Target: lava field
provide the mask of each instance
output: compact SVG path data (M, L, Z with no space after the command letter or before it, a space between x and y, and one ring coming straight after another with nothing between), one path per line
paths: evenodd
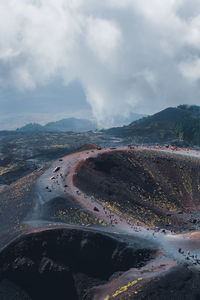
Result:
M170 149L162 147L128 147L112 148L88 147L59 159L36 172L23 178L1 192L1 202L5 204L1 208L2 217L0 221L2 228L0 235L1 239L0 266L0 299L6 300L23 299L31 300L46 299L92 300L161 299L180 299L195 300L200 299L200 212L200 153L184 149Z

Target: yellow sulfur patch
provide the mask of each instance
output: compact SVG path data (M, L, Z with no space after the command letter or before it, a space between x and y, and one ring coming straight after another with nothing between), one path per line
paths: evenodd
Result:
M139 282L137 281L141 281L142 279L141 277L139 278L138 279L128 283L128 284L123 286L119 289L115 291L116 292L112 294L112 297L115 297L124 292L128 290L128 288L133 286Z

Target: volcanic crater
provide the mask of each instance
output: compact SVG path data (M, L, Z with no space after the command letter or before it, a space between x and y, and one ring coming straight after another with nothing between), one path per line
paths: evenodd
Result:
M146 249L140 246L138 239L128 243L126 237L116 238L109 235L91 231L74 229L53 229L30 234L13 242L2 252L0 257L1 273L1 280L10 282L16 286L21 290L21 299L27 299L25 295L29 295L31 299L90 299L93 293L92 287L97 285L104 284L111 278L117 277L122 273L132 268L136 268L143 267L150 260L155 257L156 249ZM3 291L0 290L0 296Z
M24 221L26 226L20 236L12 241L11 237L9 243L2 248L0 255L0 299L8 300L17 299L54 299L85 300L168 299L200 299L199 279L200 281L200 235L199 231L200 223L200 159L187 150L173 151L167 149L150 147L127 147L103 149L99 147L94 149L71 154L57 161L39 176L34 188L34 211L29 211Z
M200 207L200 160L194 157L181 155L174 153L157 151L143 150L141 151L112 151L88 159L80 163L74 178L74 184L87 194L93 197L104 205L111 208L118 213L124 215L129 219L138 223L138 224L153 227L160 227L177 231L191 230L195 228L199 228L200 220L196 214Z

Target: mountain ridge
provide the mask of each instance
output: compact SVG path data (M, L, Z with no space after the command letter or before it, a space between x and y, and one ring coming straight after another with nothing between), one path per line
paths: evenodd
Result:
M127 126L119 127L112 128L105 131L106 134L112 135L125 138L133 138L133 140L141 143L170 142L177 142L185 144L200 145L200 106L195 106L181 105L177 107L170 107L163 110L155 114L131 123Z
M83 132L88 131L95 130L98 126L96 122L85 119L81 119L75 118L70 118L63 119L54 122L50 122L44 125L41 125L37 123L29 123L22 127L17 129L17 131L26 132L37 132L41 131L50 132L60 132Z
M17 131L26 132L39 132L43 131L48 132L54 131L63 132L85 132L102 128L104 126L102 126L96 122L88 119L77 118L73 117L68 117L70 118L66 118L56 121L51 121L44 125L37 123L32 122L25 125L21 127L16 129ZM142 118L147 115L134 113L133 112L127 117L121 116L117 116L113 122L114 122L112 126L121 126L130 124L130 122L138 120Z

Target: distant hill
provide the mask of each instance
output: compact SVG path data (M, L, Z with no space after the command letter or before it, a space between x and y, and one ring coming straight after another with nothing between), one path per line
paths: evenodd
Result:
M44 127L42 125L35 123L30 123L20 128L17 128L17 131L26 132L33 132L44 131Z
M70 118L66 118L68 119L63 119L59 121L47 123L47 124L43 126L39 124L35 123L31 123L17 129L17 131L26 132L37 132L41 131L50 132L85 132L89 131L94 130L98 127L96 123L89 120L84 119Z
M170 107L164 110L151 116L146 117L137 121L133 122L127 126L120 127L108 129L106 132L107 134L122 137L128 137L133 138L134 141L146 143L164 142L173 142L185 144L200 145L200 106L195 106L181 105L175 108Z
M93 130L94 130L100 127L98 125L95 121L91 121L86 119L70 118L66 118L58 121L52 122L50 122L43 126L37 123L29 123L22 127L17 129L17 131L26 132L42 132L40 131L50 132L54 131L59 132L85 132ZM121 126L126 125L133 121L140 119L146 115L144 115L130 112L129 116L124 117L122 116L117 116L113 121L113 126Z
M59 121L47 123L44 127L46 131L60 131L64 132L68 131L79 132L83 132L87 131L94 130L97 128L97 124L96 123L89 120L83 119L72 118L68 118Z

